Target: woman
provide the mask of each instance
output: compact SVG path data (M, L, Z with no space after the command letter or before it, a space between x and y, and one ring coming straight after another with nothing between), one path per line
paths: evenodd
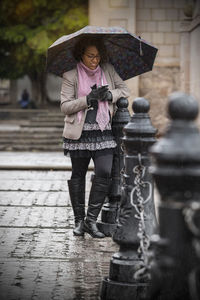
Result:
M74 46L74 56L77 61L77 67L63 74L63 80L61 92L61 110L65 115L65 122L63 134L64 140L63 146L65 155L69 153L71 158L72 168L71 178L68 182L69 191L75 219L75 224L74 235L81 236L86 232L96 238L102 238L106 236L98 230L96 223L97 218L101 209L108 191L112 167L113 151L116 146L111 129L111 120L113 115L115 102L121 97L129 97L129 91L125 84L117 74L112 65L106 63L106 53L105 48L101 39L97 37L84 37ZM85 178L91 158L93 159L95 172L89 197L87 215L85 220Z

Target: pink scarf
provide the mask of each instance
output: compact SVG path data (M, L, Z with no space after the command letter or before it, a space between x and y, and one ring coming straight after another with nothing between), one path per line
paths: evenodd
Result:
M77 64L78 76L78 97L82 97L87 95L91 92L91 88L94 84L98 84L96 86L108 84L107 83L104 72L103 71L99 66L94 70L92 70L87 67L81 62ZM109 113L108 102L106 101L99 101L98 103L98 107L96 119L97 123L98 123L101 130L102 131L104 130L109 121ZM84 111L79 111L78 114L78 118L79 124L82 118L83 112Z

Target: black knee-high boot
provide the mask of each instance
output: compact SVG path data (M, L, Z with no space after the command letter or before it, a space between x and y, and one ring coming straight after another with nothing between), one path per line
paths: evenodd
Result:
M73 231L74 235L79 236L85 235L84 234L83 226L85 215L85 179L81 178L74 178L68 181L69 194L70 194L71 201L74 214L75 223L75 227Z
M102 178L94 176L92 183L92 185L89 198L87 214L86 219L84 223L84 230L92 236L92 237L97 238L102 238L106 236L103 233L98 230L96 223L97 218L103 205L105 198L108 193L109 188L110 180L109 178Z

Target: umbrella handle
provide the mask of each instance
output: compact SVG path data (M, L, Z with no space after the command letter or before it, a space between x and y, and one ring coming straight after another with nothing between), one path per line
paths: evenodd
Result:
M139 39L139 44L140 50L139 48L140 54L140 56L143 56L142 44L141 40L141 36L138 36L140 40Z

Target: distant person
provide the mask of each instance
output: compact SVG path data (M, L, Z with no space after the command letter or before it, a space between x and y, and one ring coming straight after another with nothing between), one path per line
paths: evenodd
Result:
M24 89L20 100L19 103L21 107L21 108L26 109L24 108L28 108L30 101L29 94L27 90L25 89Z

